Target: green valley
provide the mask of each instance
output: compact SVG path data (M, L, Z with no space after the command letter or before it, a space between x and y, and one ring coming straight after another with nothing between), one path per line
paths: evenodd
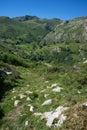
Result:
M42 19L35 16L30 16L26 15L21 17L11 18L4 16L0 17L0 129L3 130L87 130L87 17L76 18L69 21L64 21L56 18L52 19Z

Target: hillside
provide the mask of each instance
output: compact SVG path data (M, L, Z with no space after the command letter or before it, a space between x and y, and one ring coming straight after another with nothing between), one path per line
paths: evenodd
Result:
M35 16L26 16L28 15L14 18L5 17L7 16L0 17L0 129L3 130L50 130L87 130L87 28L87 17L76 18L72 20L68 21L64 21L56 18L50 19L42 19Z
M68 21L64 21L56 26L54 30L47 35L44 39L45 44L47 44L51 42L49 41L54 42L68 42L66 43L71 42L77 42L75 43L83 42L87 42L87 17L82 17L84 18L80 17L82 18L76 18L69 21L67 20Z
M46 34L50 32L57 24L58 23L62 22L61 21L56 19L48 20L36 18L31 18L29 21L28 19L22 20L20 20L24 18L23 17L15 18L12 19L8 17L3 17L5 16L1 17L0 18L0 40L3 41L3 40L8 43L14 43L16 44L25 43L38 42L38 44L45 35L46 37ZM21 21L23 22L20 22Z

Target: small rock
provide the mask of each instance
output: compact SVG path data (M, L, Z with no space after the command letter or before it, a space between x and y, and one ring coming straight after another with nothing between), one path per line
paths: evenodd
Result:
M87 60L83 62L84 64L87 63Z
M16 108L20 102L20 100L15 100L14 105Z
M15 93L17 91L13 90L12 93Z
M32 101L31 100L28 96L26 100L28 101Z
M84 104L82 105L87 107L87 102L83 103Z
M43 114L41 113L34 113L35 116L41 116Z
M60 92L63 88L57 87L52 90L52 91L56 92Z
M29 87L31 85L28 84L25 86Z
M45 81L45 83L48 83L50 81Z
M26 94L31 94L34 93L30 91L26 91Z
M33 112L34 111L34 107L32 106L30 106L30 111Z
M21 94L19 94L20 99L22 99L26 97L25 95Z
M45 89L43 90L41 90L40 93L42 93L46 91Z
M15 95L12 99L11 97L12 100L16 99L16 97Z
M44 94L44 96L46 99L49 95L50 94Z
M13 73L11 72L6 71L6 73L7 75L11 75Z
M78 90L78 94L81 94L80 90L79 92Z
M52 88L57 86L56 82L55 84L50 85L52 86L47 86L47 88Z
M57 85L57 83L53 84L52 83L51 87L56 87Z
M29 124L29 122L27 120L25 123L25 126L28 126Z
M46 100L42 105L42 106L46 105L50 105L52 103L52 99L48 99L50 100Z
M30 107L30 111L33 112L34 110L34 106L33 106L30 104L27 105Z

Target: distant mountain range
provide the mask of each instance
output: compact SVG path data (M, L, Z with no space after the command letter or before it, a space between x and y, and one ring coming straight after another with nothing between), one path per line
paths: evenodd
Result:
M87 17L82 17L64 21L56 18L52 19L42 19L35 16L30 16L26 15L26 16L17 17L13 18L6 17L4 16L0 17L0 40L8 42L19 43L30 43L34 41L39 43L48 44L60 42L87 42Z

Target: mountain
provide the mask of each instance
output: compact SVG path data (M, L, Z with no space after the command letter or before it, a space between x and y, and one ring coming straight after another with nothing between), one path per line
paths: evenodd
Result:
M41 19L34 16L22 16L24 17L19 17L11 19L12 18L6 17L0 17L0 29L1 27L0 34L0 38L3 42L3 40L9 43L11 42L14 43L29 43L34 41L36 42L40 42L43 37L45 37L47 33L48 33L58 24L56 23L60 23L62 21L58 19L45 20L47 19Z
M24 15L26 16L22 16L13 18L14 20L22 22L29 20L40 19L38 17L34 16Z
M50 19L43 19L36 16L30 16L26 15L26 16L11 18L4 16L0 17L0 129L3 130L50 130L87 130L87 70L87 17L82 17L64 21L56 18Z
M77 18L70 20L64 21L57 25L54 30L47 35L44 39L44 41L46 44L51 42L78 42L76 43L83 42L87 42L87 17L80 17L82 18Z
M87 17L83 17L77 18L70 20L64 21L59 19L53 18L55 19L41 19L35 16L31 16L25 15L27 16L24 16L13 18L12 19L7 17L0 17L0 28L1 26L0 35L0 39L3 39L7 41L10 39L10 41L18 43L29 43L35 41L39 43L41 42L42 43L46 44L55 42L86 42L87 40Z

